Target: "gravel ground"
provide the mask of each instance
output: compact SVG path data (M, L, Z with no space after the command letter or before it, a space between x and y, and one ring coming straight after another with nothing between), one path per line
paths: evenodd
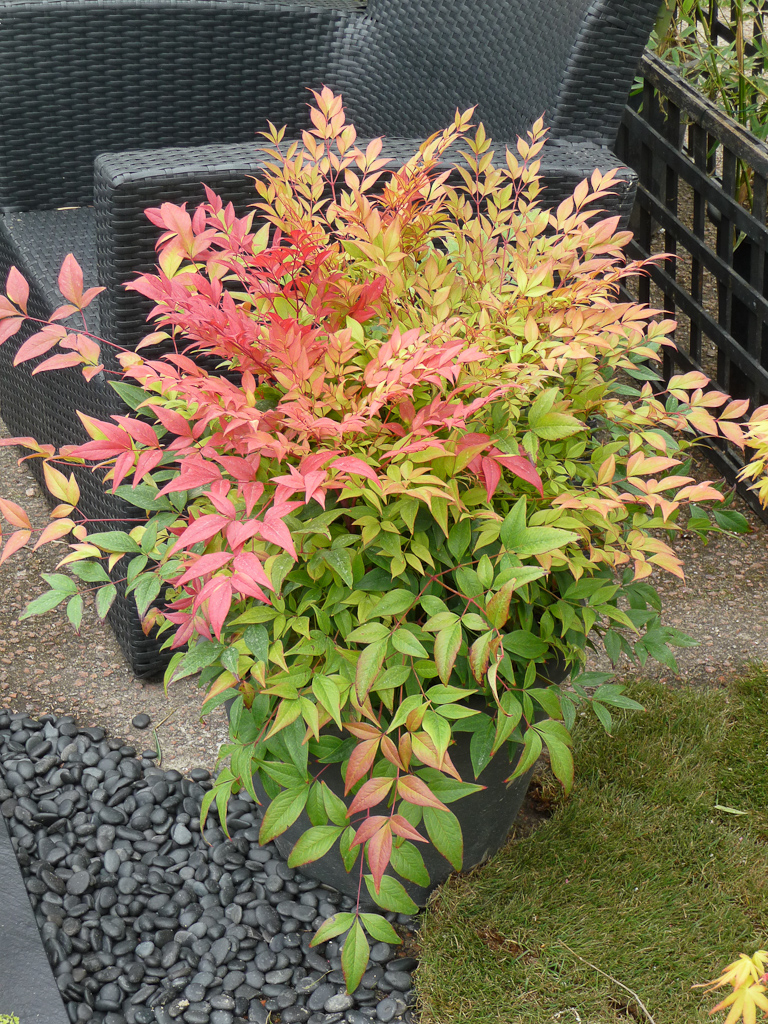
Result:
M259 811L250 799L231 799L227 822L232 838L228 840L212 812L202 833L199 818L202 796L210 784L208 770L197 768L185 779L179 772L156 767L151 758L137 758L134 747L106 737L102 727L83 728L70 716L43 716L40 720L0 711L0 813L6 820L51 966L72 1024L246 1024L412 1024L415 997L410 976L417 961L384 942L373 944L368 971L355 995L346 994L337 940L312 948L309 940L320 923L338 910L351 909L352 901L287 867L271 845L259 846ZM388 913L388 918L406 932L413 929L412 918Z

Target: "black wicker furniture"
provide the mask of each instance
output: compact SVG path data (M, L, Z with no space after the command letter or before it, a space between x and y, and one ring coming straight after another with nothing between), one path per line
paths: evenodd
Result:
M456 109L477 105L477 115L497 143L514 143L544 111L552 142L544 149L546 199L556 203L596 167L606 170L619 164L612 149L633 75L655 19L660 0L461 0L274 0L0 0L0 281L15 264L30 282L32 315L44 317L61 301L54 283L63 257L72 250L85 270L86 285L103 284L107 289L90 309L88 328L127 348L142 338L147 307L142 298L120 287L138 271L151 269L157 232L142 212L165 201L197 203L204 182L243 211L253 199L252 176L260 167L256 136L268 119L295 134L309 125L307 89L326 85L343 94L347 113L362 136L386 135L395 154L401 140L421 139L450 122ZM76 409L101 418L125 409L103 376L87 385L76 370L30 376L33 363L12 367L21 337L0 346L0 414L11 432L58 445L84 440ZM161 665L157 642L143 636L131 599L119 598L109 616L137 675L152 675ZM84 511L95 520L142 515L104 494L93 474L80 476ZM634 198L635 175L625 167L614 203L615 211L627 218Z

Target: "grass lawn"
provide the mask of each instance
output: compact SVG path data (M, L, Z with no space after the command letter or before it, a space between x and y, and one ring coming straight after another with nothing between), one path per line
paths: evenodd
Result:
M670 689L655 683L638 684L627 691L647 708L617 719L610 738L593 719L583 718L575 731L576 784L569 800L557 798L553 817L527 837L514 841L482 869L450 880L433 898L420 931L420 964L416 976L423 1024L545 1024L615 1024L652 1019L656 1024L688 1024L708 1020L707 1010L717 1001L690 986L713 977L741 952L751 953L768 943L768 677L756 668L726 689ZM738 816L714 805L748 812Z

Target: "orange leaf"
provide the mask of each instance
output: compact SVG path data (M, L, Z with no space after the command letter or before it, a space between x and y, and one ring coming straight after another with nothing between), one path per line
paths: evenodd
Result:
M348 818L354 814L370 808L383 801L389 795L394 779L386 777L378 777L366 781L355 796L347 812Z
M27 513L18 505L12 501L0 499L0 511L9 523L14 526L26 529L31 529L31 525Z
M58 519L48 524L42 532L34 546L35 551L44 544L61 538L69 533L75 525L71 519Z
M406 801L418 806L424 806L444 810L449 810L431 791L424 781L413 775L401 776L397 781L398 794Z
M21 530L15 532L11 535L6 543L0 558L0 565L9 557L25 545L31 536L31 530Z
M345 796L356 784L370 769L376 756L379 744L379 738L360 742L351 753L347 767L345 778Z

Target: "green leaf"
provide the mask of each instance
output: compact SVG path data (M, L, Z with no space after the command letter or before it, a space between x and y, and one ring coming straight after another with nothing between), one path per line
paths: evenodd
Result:
M84 560L69 564L70 571L79 578L86 582L110 582L110 577L99 561Z
M321 790L326 811L329 818L335 825L340 825L344 827L348 826L347 815L347 807L342 799L335 794L324 781Z
M389 922L381 915L369 913L360 913L360 919L365 929L372 938L378 941L394 944L400 944L402 940Z
M158 595L162 586L162 582L159 577L153 574L149 574L141 577L134 591L134 595L138 611L140 617L144 616L152 603Z
M442 681L447 684L450 678L456 658L462 643L462 630L460 622L456 622L437 633L435 638L434 655L434 661Z
M341 698L338 686L333 680L322 674L315 674L312 678L312 689L317 701L328 711L339 729L343 727L340 713L341 707Z
M521 703L511 691L505 691L502 695L500 701L501 708L497 713L495 734L491 753L493 756L510 736L521 720L523 711Z
M429 655L426 649L416 637L407 628L400 628L395 631L392 636L392 642L394 647L398 652L412 657L423 658L428 658Z
M533 766L540 755L543 747L541 735L530 727L526 732L524 738L524 745L521 757L509 779L511 780L519 777L523 775Z
M103 550L112 553L128 553L141 554L141 547L123 531L110 531L98 533L90 534L87 539L88 543L93 544Z
M389 637L390 633L389 629L381 623L377 622L368 622L351 631L344 640L349 641L366 644L371 644Z
M455 870L461 870L463 861L463 839L459 822L456 816L453 812L425 806L423 818L430 840L435 847L451 864Z
M481 773L490 762L492 757L493 743L496 729L493 719L487 715L483 715L482 720L473 733L470 742L470 755L475 779L478 779Z
M98 589L95 600L97 614L100 618L104 618L115 600L117 595L117 589L114 584L111 583Z
M462 594L470 598L478 598L483 594L484 590L477 573L473 569L466 567L460 567L455 572L455 576L457 585Z
M356 671L355 688L359 701L362 702L374 684L375 680L381 669L388 645L387 640L382 640L365 647L359 654Z
M19 617L20 621L32 616L42 614L56 607L70 596L67 592L52 590L41 595L28 604L24 611Z
M404 841L401 845L393 844L389 862L395 872L407 880L423 887L427 887L431 881L425 866L423 857L415 843Z
M505 634L502 641L502 645L506 651L524 661L534 660L545 655L549 648L547 644L530 632L525 630L516 630Z
M605 730L610 736L613 722L610 712L601 703L593 700L591 704L592 709Z
M506 517L500 529L500 539L503 546L507 551L514 551L517 544L522 538L526 527L527 514L525 497L521 497Z
M320 825L312 827L302 834L292 849L287 862L289 867L297 867L317 860L328 852L345 829L344 825Z
M425 595L420 598L420 603L425 612L430 616L435 616L443 612L448 612L447 605L438 597L431 595Z
M399 615L407 611L415 602L415 596L411 591L403 589L395 589L386 594L373 608L367 617L370 618L381 618L390 616Z
M546 712L552 719L560 719L562 716L560 701L560 692L556 687L544 688L530 688L527 692Z
M452 527L449 533L448 538L447 545L452 555L458 560L468 549L471 538L471 524L470 519L466 518L461 520Z
M348 874L352 869L360 852L360 845L351 846L355 836L355 830L349 825L342 835L339 842L339 850L346 870Z
M42 578L48 583L52 590L58 591L66 595L77 593L77 585L70 577L63 574L56 573L52 574L46 573L41 573Z
M342 968L346 983L346 988L348 993L352 992L357 989L368 965L370 948L359 920L356 919L345 940L341 955Z
M66 612L68 619L76 631L79 631L82 620L83 608L83 598L81 594L77 594L68 601Z
M470 612L462 616L462 625L466 628L476 632L485 631L488 627L488 623L485 618L474 612Z
M172 507L167 497L158 495L158 489L147 484L139 484L134 488L129 485L120 485L116 491L117 495L133 505L146 511L171 511Z
M340 912L325 920L311 940L310 946L319 945L349 930L355 919L355 914L347 912Z
M239 653L235 646L230 646L223 651L221 655L221 665L235 676L238 676Z
M284 790L275 797L266 809L259 834L259 842L263 845L286 831L298 818L305 806L309 795L309 786L303 783L300 786Z
M574 532L551 527L530 527L525 530L524 536L510 549L519 557L526 557L548 552L563 547L570 542L579 541L579 536Z
M326 548L318 550L318 555L342 580L350 589L354 583L351 552L345 548Z
M263 625L251 625L244 630L243 637L247 648L254 656L257 662L262 662L267 665L269 654L269 635L266 629Z
M166 673L166 683L171 683L177 680L196 673L211 665L219 659L224 647L219 641L203 640L187 651L175 666L170 666Z
M731 509L723 510L713 509L713 515L716 522L722 529L739 534L751 532L747 519L740 513Z
M110 380L109 384L131 409L136 410L148 397L147 393L143 388L120 381L114 381Z
M377 904L386 910L398 913L412 914L417 912L418 908L401 883L390 875L382 876L380 891L376 893L372 876L367 873L364 877L367 889L371 897Z

